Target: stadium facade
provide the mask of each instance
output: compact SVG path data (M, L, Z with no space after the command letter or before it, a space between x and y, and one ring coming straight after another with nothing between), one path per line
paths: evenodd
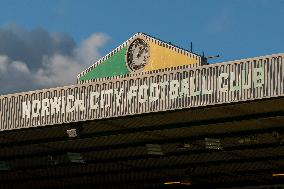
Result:
M284 138L282 125L284 121L284 76L283 53L213 64L208 64L206 57L191 52L142 33L137 33L121 45L99 60L77 76L77 84L61 87L4 95L0 96L0 184L4 188L19 188L23 187L42 188L93 188L133 188L206 187L214 188L254 186L281 188L284 163Z

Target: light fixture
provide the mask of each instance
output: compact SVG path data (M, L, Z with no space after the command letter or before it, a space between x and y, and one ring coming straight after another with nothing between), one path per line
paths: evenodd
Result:
M72 124L70 125L69 125L67 130L66 131L67 134L69 138L74 138L79 136L83 128L81 127L83 126Z
M4 161L0 161L0 171L5 171L10 170L10 168L8 164L6 164L8 163Z
M70 162L75 163L85 163L85 161L82 154L80 153L74 153L68 152L67 154L70 161Z
M146 144L147 152L149 155L164 155L163 151L162 150L161 145L157 144Z
M272 175L273 177L284 176L284 173L273 173Z
M189 179L184 179L186 180L176 181L172 181L164 182L164 185L192 185L192 181Z
M241 144L254 144L259 142L258 137L258 135L252 135L248 136L241 137L238 139L238 143Z
M178 144L177 147L178 149L183 150L187 150L192 148L192 144L186 143L180 143L182 144Z
M78 134L77 129L73 128L75 129L68 129L66 132L68 136L68 137L73 138L78 136Z
M206 149L221 150L223 149L221 143L220 139L209 138L205 138L205 147Z
M182 182L178 181L173 181L171 182L165 182L164 185L168 185L179 184Z

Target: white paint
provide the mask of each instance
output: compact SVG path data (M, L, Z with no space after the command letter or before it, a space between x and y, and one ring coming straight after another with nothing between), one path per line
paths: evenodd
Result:
M241 75L240 74L237 81L237 78L235 78L235 72L231 72L230 75L230 91L239 91L241 87L240 86Z
M44 116L49 115L50 111L49 112L50 104L50 100L47 98L46 98L42 100L41 111L41 116Z
M169 98L172 99L170 100L175 99L179 96L179 89L180 85L178 80L173 80L171 81L170 82Z
M137 96L137 94L138 86L131 86L128 92L127 93L127 100L131 105L133 102L133 98Z
M135 102L141 103L155 102L161 99L165 100L169 99L172 100L180 98L188 98L194 96L209 95L216 91L226 93L243 89L258 88L264 86L264 67L259 67L249 71L242 70L240 74L236 75L235 72L226 73L226 72L221 73L217 78L217 86L215 89L209 88L209 83L214 81L208 81L208 77L202 76L197 78L193 76L179 80L173 80L160 82L150 83L150 85L134 85L130 86L128 92L123 88L112 89L99 91L92 91L87 94L77 94L76 96L72 95L50 98L46 98L40 101L36 100L22 102L22 118L27 118L60 114L70 113L80 111L87 111L87 106L89 111L93 110L111 108L115 106L121 108L123 103L126 104L122 107L130 106ZM86 105L85 103L85 99L89 99Z
M100 95L101 96L100 105L101 108L106 108L110 107L111 101L110 103L111 99L111 94L113 94L113 89L108 89L110 90L103 90Z
M264 71L263 67L259 67L261 68L255 68L253 71L253 81L254 87L258 88L263 86L264 82Z
M75 100L75 97L72 95L68 95L67 97L66 108L66 112L69 113L74 111L75 110L75 106L71 104L73 104Z
M122 88L120 88L119 92L118 89L114 89L114 94L116 101L116 107L120 107L120 106L122 103L122 96L124 92L124 89Z
M31 105L30 101L25 101L23 102L22 103L22 118L30 118L31 109Z
M138 102L140 103L144 103L148 101L148 96L147 92L149 88L149 86L144 84L144 85L139 86L138 95Z
M197 96L201 94L201 93L198 89L197 91L196 78L192 77L190 77L190 96Z
M179 96L182 97L188 97L189 95L189 78L186 78L181 80L180 92Z
M150 93L149 100L150 102L154 102L158 100L159 99L160 93L159 84L157 83L151 83L150 86Z
M90 95L90 109L98 109L99 107L99 99L100 93L96 92L91 92Z
M39 100L36 100L32 101L32 117L38 117L40 113L40 109L41 103Z
M251 88L251 82L252 84L251 80L252 82L251 77L251 70L249 69L247 70L242 70L242 77L241 88L243 89L247 89Z
M167 94L167 90L169 83L168 81L164 81L159 83L160 91L160 95L162 100L164 100L166 98Z
M61 100L60 98L54 97L55 98L51 98L49 102L50 102L50 114L53 115L56 113L59 113L60 112Z
M207 80L205 76L203 76L202 79L202 94L212 94L213 92L212 88L211 90L209 89L208 88L209 84L208 86L208 78Z
M225 83L228 83L228 77L229 77L228 73L221 73L219 77L218 78L218 87L217 91L218 90L221 92L227 92L228 90L228 84Z

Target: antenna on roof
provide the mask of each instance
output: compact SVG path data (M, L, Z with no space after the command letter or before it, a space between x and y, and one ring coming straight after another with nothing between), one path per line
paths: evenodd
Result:
M221 56L218 54L219 55L211 56L206 57L207 59L218 58Z
M194 43L190 42L190 51L192 54L193 50L193 44Z

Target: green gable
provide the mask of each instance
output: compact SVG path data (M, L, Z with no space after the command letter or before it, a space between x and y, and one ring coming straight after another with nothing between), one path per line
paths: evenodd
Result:
M116 76L127 74L129 73L129 71L125 63L125 54L127 50L127 47L125 47L123 48L112 56L110 57L106 60L102 62L89 72L83 76L79 78L80 81L96 79L101 78Z

